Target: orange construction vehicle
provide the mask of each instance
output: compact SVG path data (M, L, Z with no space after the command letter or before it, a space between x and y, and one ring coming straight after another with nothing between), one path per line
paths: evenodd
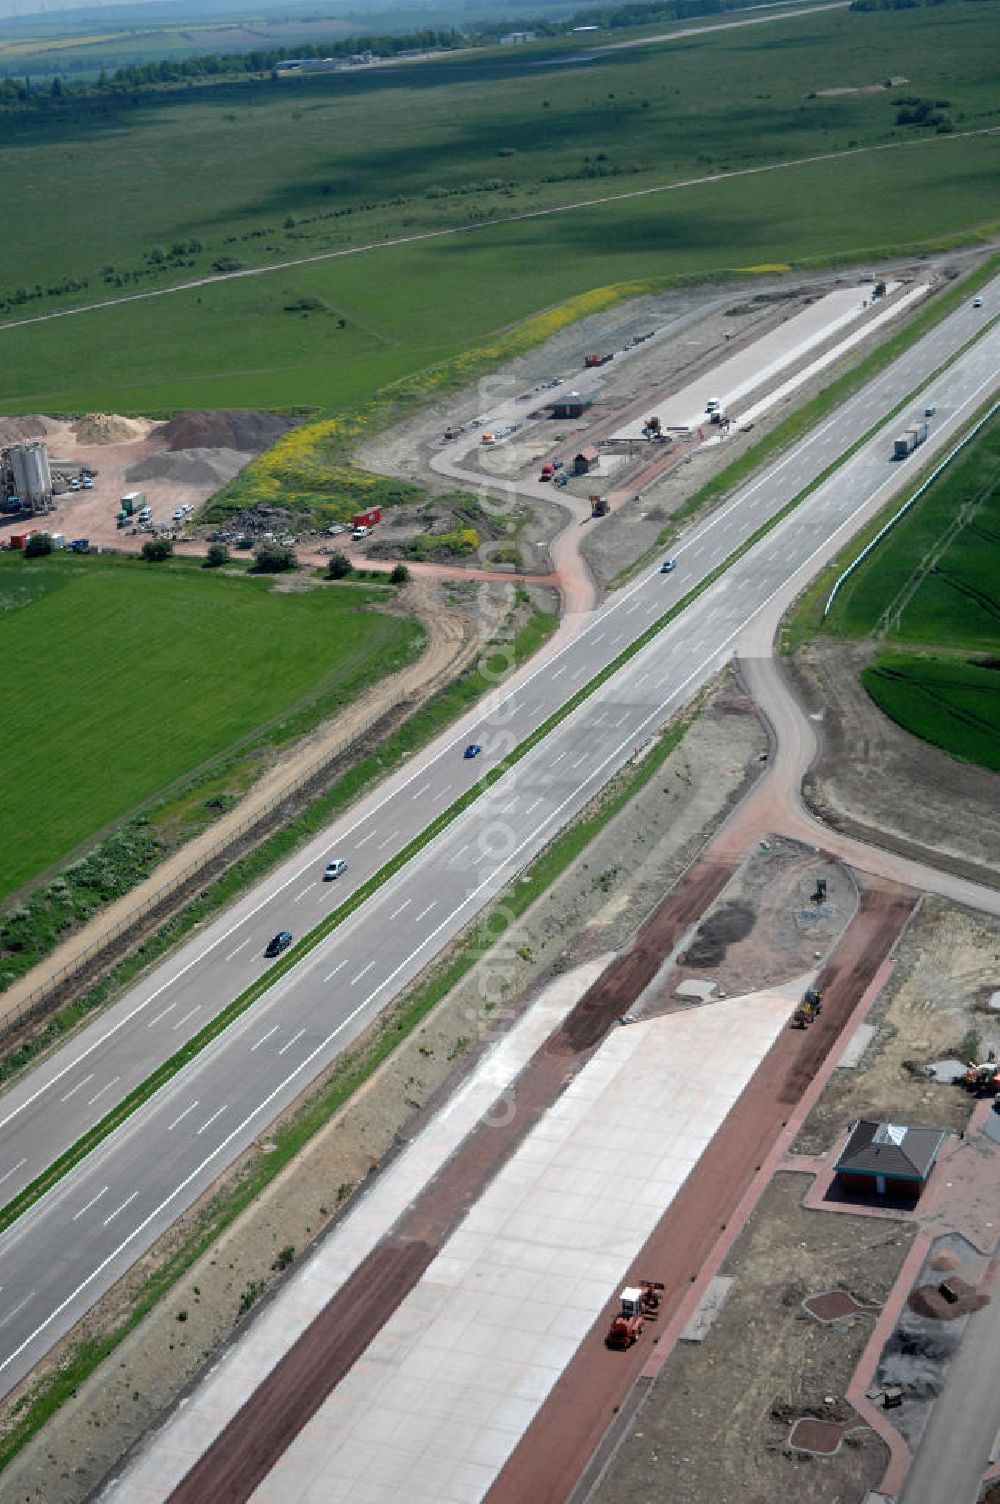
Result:
M822 1010L822 994L813 988L806 990L802 1000L794 1012L791 1023L791 1027L804 1029L816 1019Z
M620 1309L613 1321L606 1337L606 1347L615 1350L626 1350L636 1343L647 1321L657 1320L664 1285L660 1282L643 1280L636 1286L625 1287L620 1294Z

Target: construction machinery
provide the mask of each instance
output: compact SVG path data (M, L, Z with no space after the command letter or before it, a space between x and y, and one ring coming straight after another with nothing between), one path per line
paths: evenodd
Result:
M822 994L814 988L808 988L804 994L792 1017L791 1027L804 1029L816 1019L822 1010Z
M603 496L595 494L591 494L590 499L592 518L598 518L608 515L610 509L607 496Z
M980 1064L971 1064L960 1079L960 1083L965 1090L979 1097L996 1097L1000 1092L1000 1064L991 1060Z
M647 1321L655 1321L658 1317L664 1284L656 1281L640 1280L637 1285L625 1287L620 1294L620 1310L613 1320L605 1340L607 1348L623 1351L635 1344L641 1334Z

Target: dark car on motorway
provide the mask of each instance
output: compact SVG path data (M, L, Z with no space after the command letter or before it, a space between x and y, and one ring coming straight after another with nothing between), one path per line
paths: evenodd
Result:
M469 760L475 758L482 752L481 744L475 743L471 743L465 748L464 755L464 759Z
M673 572L676 567L676 560L672 558L669 558L664 560L661 565L660 572L665 574Z
M266 945L264 955L269 958L275 957L282 953L292 942L292 933L286 930L281 930Z

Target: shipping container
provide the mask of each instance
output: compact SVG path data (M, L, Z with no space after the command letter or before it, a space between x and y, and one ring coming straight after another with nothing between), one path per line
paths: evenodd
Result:
M363 527L370 529L380 522L382 517L381 507L371 507L353 516L351 525L356 529Z

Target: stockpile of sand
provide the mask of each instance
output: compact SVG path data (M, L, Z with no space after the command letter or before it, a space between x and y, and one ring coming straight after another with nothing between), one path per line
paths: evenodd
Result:
M59 425L44 416L34 414L14 417L0 418L0 446L25 442L39 438L43 438L49 433L58 429Z
M293 420L270 413L235 409L214 411L199 410L184 412L154 430L152 436L162 442L168 450L228 449L248 454L261 453L275 443L293 424Z
M181 451L167 450L152 455L132 465L125 473L128 483L159 480L200 487L206 486L216 489L232 479L254 456L250 453L224 447L217 448L198 447Z
M146 432L146 424L114 414L93 413L85 415L71 425L73 433L80 444L114 444L126 442L144 437Z

